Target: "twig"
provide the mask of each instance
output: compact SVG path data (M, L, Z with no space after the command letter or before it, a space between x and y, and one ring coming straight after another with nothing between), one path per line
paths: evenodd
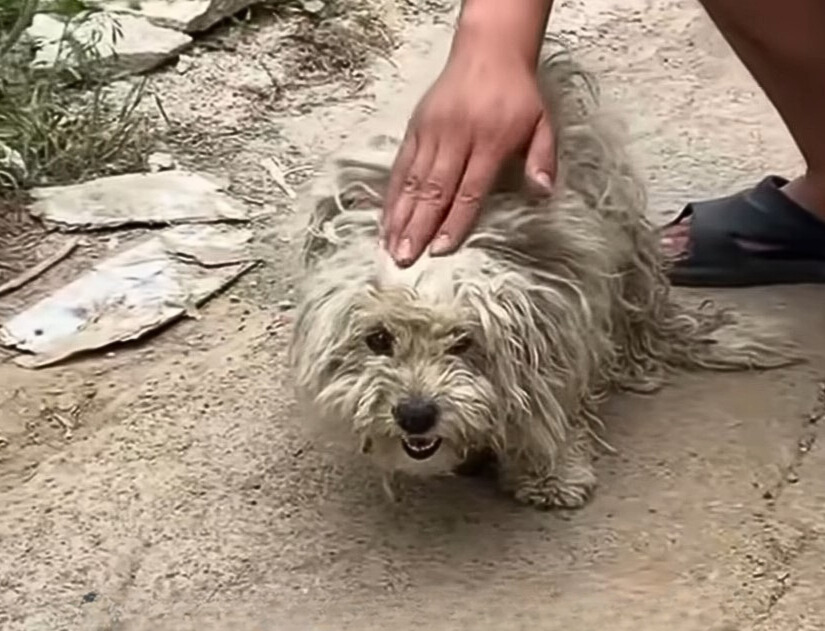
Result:
M66 257L78 246L80 239L76 238L68 242L64 246L48 257L14 278L1 285L0 286L0 296L15 290L21 287L39 276Z
M51 415L53 419L57 421L60 424L64 431L64 439L69 440L72 438L75 425L73 421L65 417L59 413L53 411Z
M282 168L274 157L270 157L261 161L261 165L269 174L275 182L284 192L291 199L296 199L297 195L293 189L292 189L286 181Z
M314 169L314 165L310 164L303 165L299 165L291 168L284 171L284 177L297 173Z

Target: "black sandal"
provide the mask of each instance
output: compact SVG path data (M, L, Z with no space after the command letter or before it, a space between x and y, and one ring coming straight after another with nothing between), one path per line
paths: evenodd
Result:
M664 229L678 225L687 217L691 217L687 255L674 261L669 273L673 285L701 287L736 287L783 284L825 283L825 224L785 195L780 189L788 181L778 176L769 176L752 188L724 198L689 204ZM748 243L759 247L747 247Z

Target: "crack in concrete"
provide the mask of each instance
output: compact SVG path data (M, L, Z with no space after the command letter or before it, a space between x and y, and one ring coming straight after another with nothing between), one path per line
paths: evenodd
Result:
M768 507L774 510L776 502L788 486L799 482L798 472L807 456L816 443L820 429L825 420L825 381L821 381L817 388L817 396L810 412L806 415L797 438L797 448L794 456L788 464L781 469L781 474L775 484L764 492L763 497L769 502Z
M777 507L777 501L788 487L799 482L799 472L805 459L816 443L822 426L825 422L825 381L818 383L816 399L810 412L806 415L797 438L797 449L788 465L784 467L775 485L764 493L763 497L768 500L767 513L757 512L754 516L761 524L766 536L763 546L769 559L753 577L757 579L771 575L771 582L766 591L746 597L754 603L754 611L745 622L752 625L762 624L770 619L777 604L793 590L795 584L791 574L793 563L820 538L820 533L812 527L802 526L792 526L782 519L781 511ZM792 536L782 536L779 530L793 528L797 532Z

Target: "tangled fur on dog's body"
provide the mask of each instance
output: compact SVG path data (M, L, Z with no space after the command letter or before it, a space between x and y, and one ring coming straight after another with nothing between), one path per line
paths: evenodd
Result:
M684 308L672 297L656 232L645 218L646 194L612 122L599 109L592 80L562 51L545 56L539 70L555 126L560 172L550 201L532 198L524 188L522 164L510 164L486 202L477 226L460 250L448 257L422 257L411 269L398 269L378 244L379 211L396 148L386 137L374 143L371 151L337 159L330 178L318 181L304 246L305 287L297 313L291 350L299 399L309 406L308 413L330 425L351 429L361 448L385 471L429 475L450 473L471 454L490 449L496 456L501 486L520 501L542 507L577 507L585 503L597 481L590 461L598 442L598 406L611 390L654 391L674 368L736 369L777 367L788 363L787 349L753 341L720 343L711 336L729 321L721 311ZM393 416L400 400L421 396L438 405L438 422L421 437L409 436ZM434 448L435 452L422 460L409 444Z

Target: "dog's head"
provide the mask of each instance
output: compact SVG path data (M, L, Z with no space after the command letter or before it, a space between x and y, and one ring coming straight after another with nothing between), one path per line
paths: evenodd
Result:
M496 438L497 389L490 379L490 356L479 318L455 290L453 275L461 272L447 261L425 258L411 269L398 269L382 251L378 261L332 261L314 276L296 323L295 363L300 387L327 422L349 425L358 437L360 448L383 468L422 474L449 472L475 447L485 447Z
M555 356L548 344L564 330L580 330L583 311L573 303L581 298L575 288L544 286L479 249L468 247L449 257L422 257L412 268L398 269L385 252L379 251L379 261L363 252L378 250L376 243L360 242L341 249L315 268L297 314L292 350L298 388L314 414L335 427L353 429L360 446L382 468L422 475L448 473L475 451L512 449L513 435L528 435L524 427L536 413L559 422L537 424L529 440L555 444L563 441L567 392L575 388L571 373L589 352L587 348L565 349Z

